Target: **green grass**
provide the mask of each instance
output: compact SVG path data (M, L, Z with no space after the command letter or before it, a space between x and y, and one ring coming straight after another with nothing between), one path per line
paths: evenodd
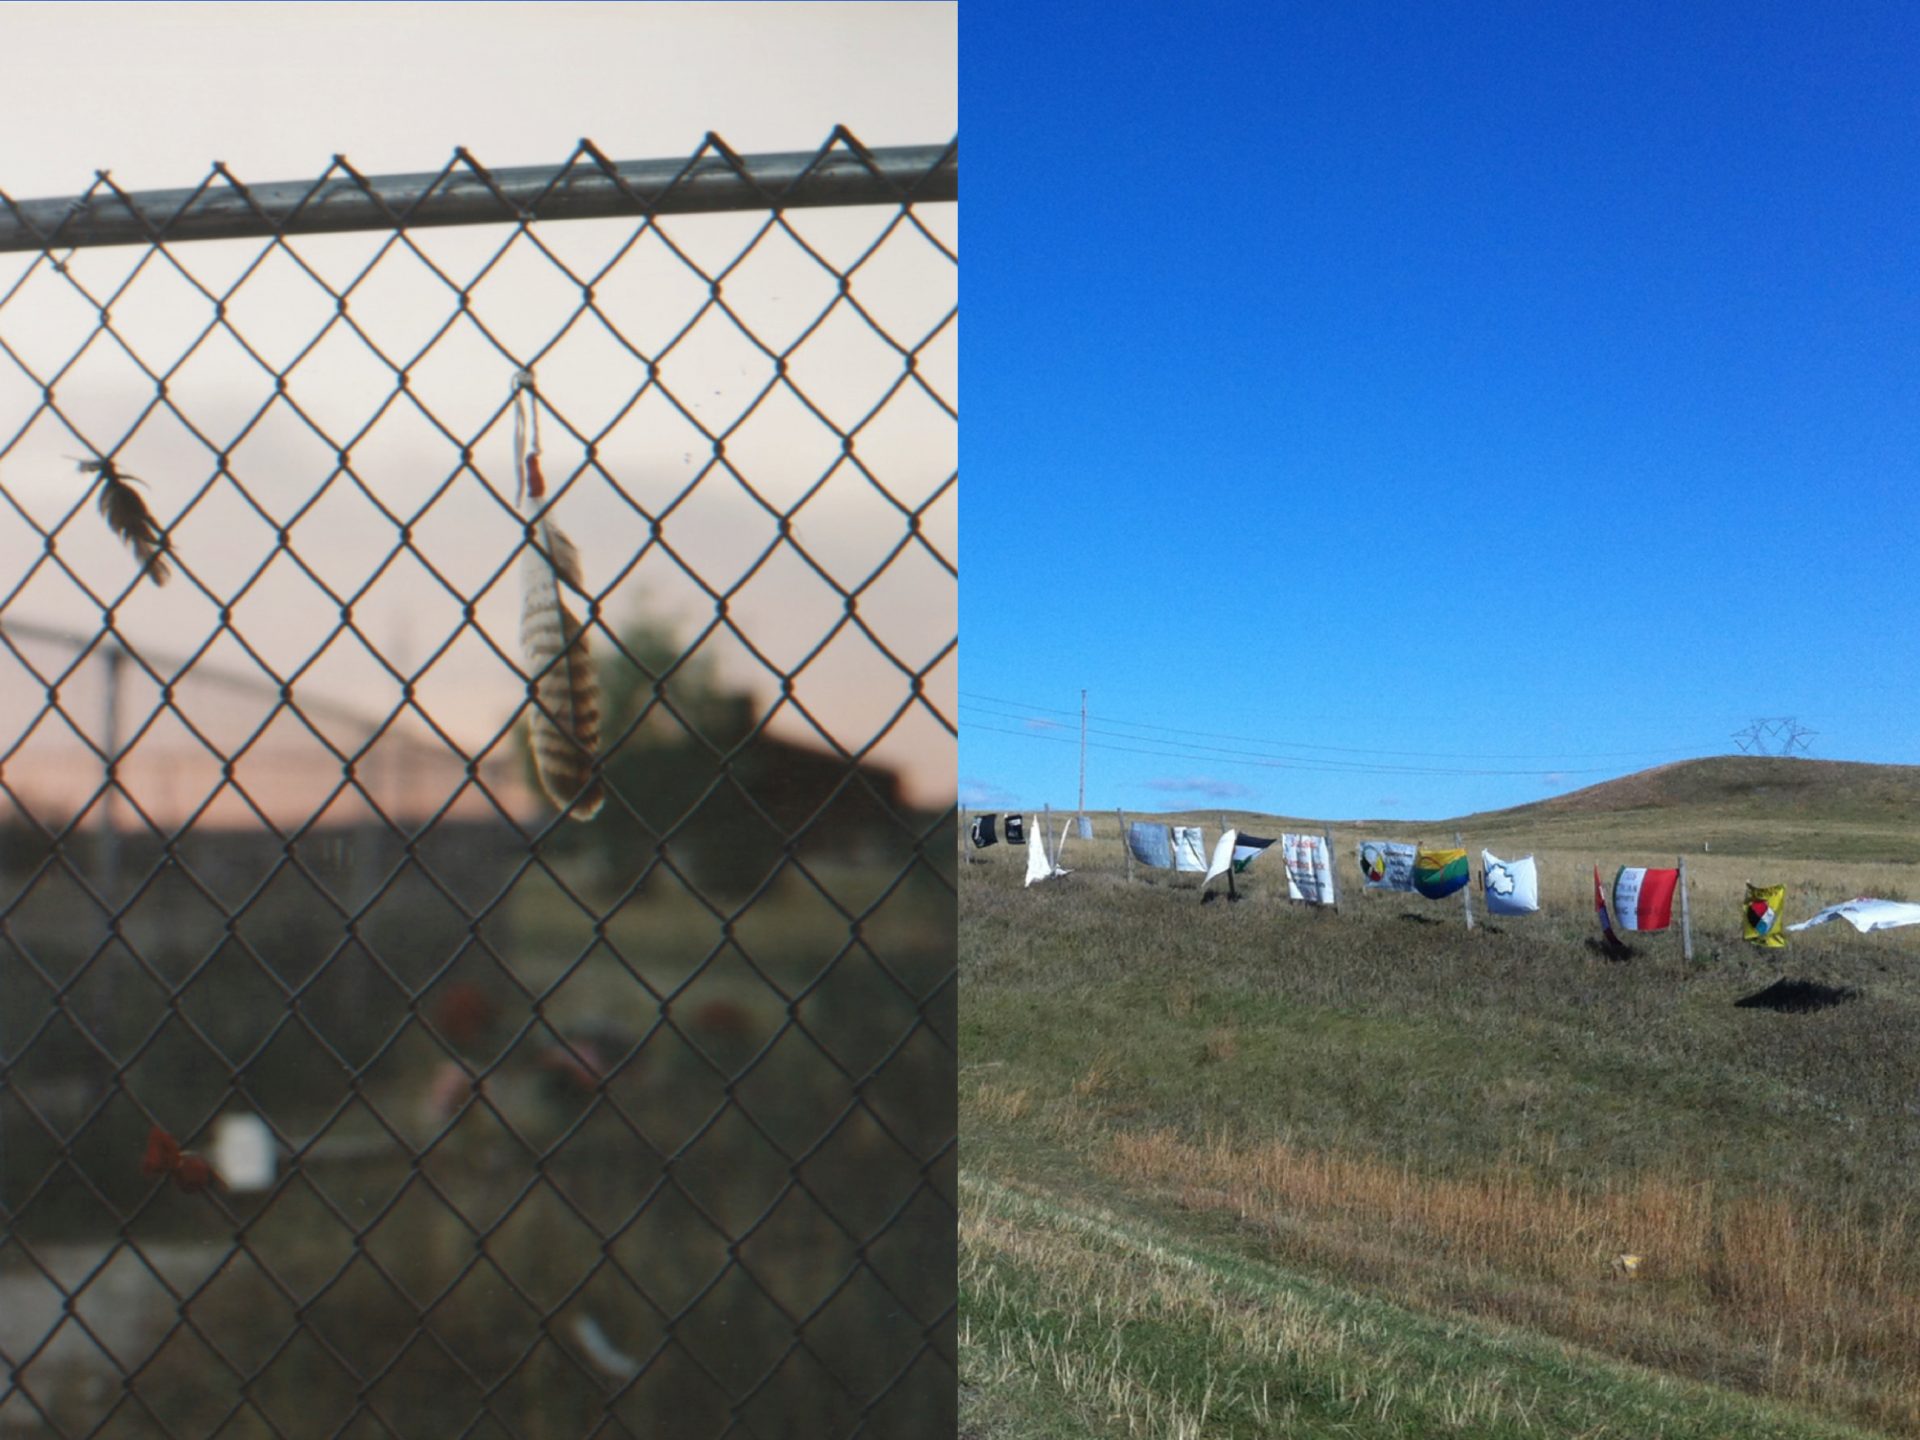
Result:
M1589 1437L1838 1437L1862 1433L1794 1410L1675 1379L1494 1324L1438 1318L1313 1279L1186 1233L1172 1225L1030 1186L1011 1187L970 1175L963 1180L963 1434L982 1440L1014 1435L1228 1437L1286 1435L1531 1437L1576 1434Z
M1850 894L1920 892L1920 784L1897 768L1731 760L1651 772L1603 793L1458 822L1332 826L1344 892L1339 913L1287 906L1276 855L1242 877L1243 903L1199 905L1195 878L1127 873L1111 819L1096 842L1068 841L1069 878L1027 890L1005 851L964 869L961 901L963 1125L969 1167L985 1181L1050 1186L1067 1206L1087 1173L1109 1176L1141 1202L1168 1207L1176 1240L1224 1220L1271 1261L1441 1316L1499 1317L1728 1389L1798 1399L1837 1415L1920 1434L1920 1366L1893 1343L1920 1314L1920 1277L1906 1205L1920 1148L1920 947L1911 931L1860 937L1842 925L1794 936L1788 951L1755 952L1738 938L1743 883L1787 883L1790 919ZM1431 1209L1446 1186L1492 1185L1524 1215L1591 1208L1664 1237L1634 1311L1621 1312L1597 1237L1590 1271L1579 1247L1527 1251L1334 1199L1312 1214L1289 1183L1255 1179L1261 1154L1278 1142L1300 1157L1326 1157L1353 1200L1391 1192ZM1450 842L1457 827L1470 848L1540 855L1546 912L1465 931L1458 902L1358 892L1351 853L1362 835ZM1638 937L1633 961L1613 964L1592 951L1591 867L1667 863L1684 850L1690 875L1696 960L1684 962L1678 933ZM1733 1001L1785 973L1854 988L1858 1002L1806 1016L1734 1008ZM1147 1136L1165 1163L1129 1168L1126 1147ZM1296 826L1277 818L1226 815L1263 835ZM1643 1237L1623 1233L1604 1242L1621 1251L1646 1248ZM1204 1155L1216 1174L1204 1182L1185 1172Z

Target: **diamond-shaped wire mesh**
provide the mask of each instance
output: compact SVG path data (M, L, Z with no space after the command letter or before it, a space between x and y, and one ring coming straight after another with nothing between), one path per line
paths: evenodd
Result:
M0 201L0 756L0 1436L910 1436L952 1433L954 1397L954 808L957 271L953 149L870 152L842 130L810 157L738 157L713 136L687 161L613 165L588 143L552 171L489 171L463 152L439 176L365 178L340 161L311 185L251 188L218 166L196 192L123 196L106 176L72 203ZM522 504L514 421L516 374L532 376L549 510L579 548L578 618L600 691L599 815L568 819L543 792L525 738L547 694L520 641L526 589L554 579L555 551ZM170 580L156 585L98 504L148 509Z

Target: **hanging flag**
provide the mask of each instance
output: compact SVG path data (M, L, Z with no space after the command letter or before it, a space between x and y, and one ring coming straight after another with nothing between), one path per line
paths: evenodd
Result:
M1173 832L1175 870L1182 873L1204 873L1207 868L1203 827L1174 826Z
M1237 868L1234 863L1237 831L1230 828L1223 833L1213 849L1211 859L1203 879L1203 886L1220 875L1228 873Z
M1165 823L1145 822L1132 822L1127 832L1127 846L1134 859L1147 867L1173 869L1174 862L1170 828Z
M1611 948L1624 948L1616 935L1609 918L1599 872L1596 864L1594 868L1594 901L1598 920L1606 942Z
M1785 885L1763 887L1747 884L1743 914L1743 938L1750 943L1767 948L1781 948L1788 944L1783 922Z
M997 816L993 814L982 814L975 817L970 828L969 837L974 848L985 848L999 843L996 833Z
M1043 828L1037 820L1027 830L1028 863L1025 884L1030 887L1035 881L1071 873L1054 864L1047 854L1045 837ZM1012 843L1013 822L1020 817L1010 817L1008 826L1010 843Z
M1916 924L1920 924L1920 904L1864 897L1857 898L1824 908L1806 921L1786 927L1792 931L1798 931L1843 918L1861 933Z
M1026 843L1023 817L1017 814L1008 814L1005 820L1005 840L1010 845L1020 845Z
M1501 860L1483 849L1483 885L1488 909L1491 914L1512 916L1535 913L1539 911L1537 867L1533 856L1515 860Z
M1412 872L1413 889L1430 899L1441 899L1459 891L1469 883L1469 868L1466 850L1462 848L1432 849L1422 846L1417 849Z
M1410 892L1414 889L1413 871L1417 850L1414 844L1385 841L1362 841L1359 847L1359 858L1365 889Z
M1679 876L1679 870L1639 867L1622 867L1617 874L1614 889L1614 911L1623 929L1631 931L1657 931L1669 928L1672 918L1672 907Z
M1244 873L1250 863L1258 856L1275 843L1272 839L1258 837L1242 833L1230 832L1236 835L1232 856L1232 867L1235 873Z
M1078 816L1076 833L1079 839L1090 840L1094 838L1094 830L1090 817L1083 814Z
M1289 899L1312 904L1333 904L1337 901L1329 842L1321 835L1283 833L1281 843L1288 880Z

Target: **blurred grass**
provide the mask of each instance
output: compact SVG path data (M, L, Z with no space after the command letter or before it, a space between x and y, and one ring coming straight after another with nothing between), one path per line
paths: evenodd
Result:
M89 937L56 872L15 906L7 939L34 963L11 971L1 1284L46 1288L32 1254L103 1255L117 1242L209 1261L176 1302L156 1289L130 1400L89 1366L21 1357L20 1389L68 1432L125 1435L585 1435L610 1422L628 1433L778 1432L913 1435L949 1427L954 1195L953 897L948 875L902 858L887 866L822 861L718 910L674 883L609 898L570 863L526 868L502 888L448 870L470 896L490 896L477 924L433 887L405 877L347 918L310 884L269 881L222 911L181 888L157 889L128 915L120 941ZM185 1196L138 1173L149 1112L204 1148L213 1116L251 1109L300 1149L269 1193ZM564 1036L597 1035L609 1072L587 1089L544 1062ZM495 1013L469 1034L446 1031L441 1002L454 985L484 992ZM583 1323L643 1369L631 1383L593 1360Z

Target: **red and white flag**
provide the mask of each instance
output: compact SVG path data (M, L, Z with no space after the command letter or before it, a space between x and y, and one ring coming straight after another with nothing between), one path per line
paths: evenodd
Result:
M1614 910L1623 928L1632 931L1655 931L1667 929L1671 924L1673 902L1679 876L1679 870L1638 867L1622 867L1617 874L1614 889Z

